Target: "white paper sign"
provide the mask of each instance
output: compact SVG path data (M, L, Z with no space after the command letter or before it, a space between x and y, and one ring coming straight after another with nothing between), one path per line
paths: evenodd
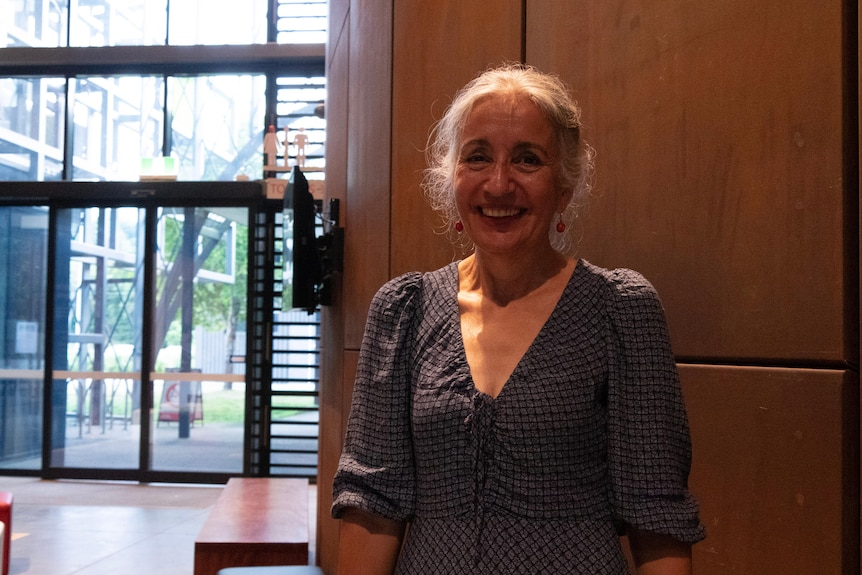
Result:
M16 324L16 337L15 352L19 354L36 354L38 351L38 322L18 321Z

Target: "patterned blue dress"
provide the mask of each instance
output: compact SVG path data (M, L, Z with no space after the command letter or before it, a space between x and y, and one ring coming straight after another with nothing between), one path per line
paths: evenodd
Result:
M704 537L696 502L687 489L691 452L688 424L661 303L653 287L640 275L629 270L604 270L581 259L554 310L496 399L474 389L461 337L456 262L432 273L410 273L387 282L372 301L363 341L345 444L334 483L333 517L339 517L346 507L357 507L410 524L395 573L406 575L435 574L575 573L589 575L620 575L628 572L618 539L627 524L693 543Z

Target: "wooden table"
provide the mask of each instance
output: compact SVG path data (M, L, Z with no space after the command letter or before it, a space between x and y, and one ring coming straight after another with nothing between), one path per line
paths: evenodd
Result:
M307 480L287 478L231 478L220 495L195 541L194 575L217 575L218 570L227 567L287 565L308 565L308 508L309 490Z

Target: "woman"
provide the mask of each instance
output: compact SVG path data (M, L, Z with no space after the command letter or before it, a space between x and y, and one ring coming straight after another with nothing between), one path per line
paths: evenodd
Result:
M566 231L586 190L591 153L580 137L579 111L558 79L523 66L506 66L484 73L461 90L435 129L424 186L431 202L474 247L471 255L432 273L408 273L387 283L373 299L363 341L345 445L334 484L333 516L342 518L339 574L421 574L580 573L592 575L628 573L618 534L628 534L638 575L691 573L690 545L703 537L696 503L686 490L691 448L686 417L661 305L653 288L643 277L629 270L608 271L572 257Z

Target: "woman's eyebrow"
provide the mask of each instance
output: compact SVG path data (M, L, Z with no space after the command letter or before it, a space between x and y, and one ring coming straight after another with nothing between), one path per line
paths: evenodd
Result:
M523 141L517 143L514 147L514 151L518 152L525 151L536 151L542 154L547 156L551 156L551 152L544 146L536 142L530 141Z
M465 141L461 144L460 149L464 149L468 147L485 147L489 145L488 140L484 138L477 138Z

